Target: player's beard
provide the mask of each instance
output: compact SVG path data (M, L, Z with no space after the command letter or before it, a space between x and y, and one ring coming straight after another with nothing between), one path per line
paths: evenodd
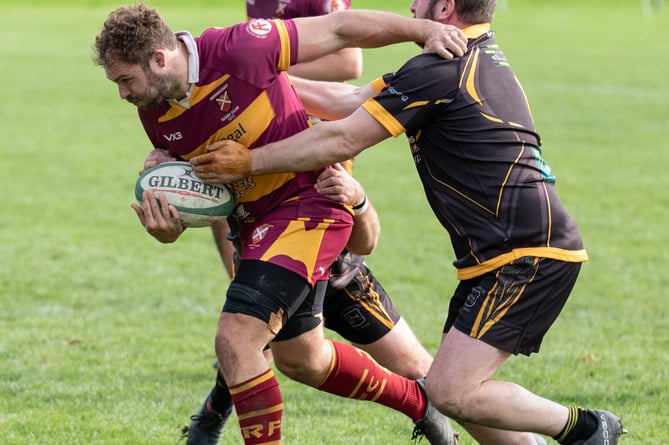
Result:
M147 86L141 94L127 96L126 100L140 108L151 109L156 107L166 100L171 97L172 92L175 88L176 83L176 79L169 75L161 75L153 73L151 70L145 70Z

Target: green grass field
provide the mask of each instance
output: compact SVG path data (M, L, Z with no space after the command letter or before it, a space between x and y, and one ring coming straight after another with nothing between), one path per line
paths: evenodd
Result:
M107 14L119 3L108 1L2 1L0 55L2 185L0 251L0 445L173 444L213 383L213 334L228 283L207 229L191 229L174 245L160 245L144 232L130 206L135 178L149 147L133 107L119 100L116 88L91 61L91 44ZM540 355L510 360L498 374L549 398L571 404L605 408L622 415L629 432L621 445L669 444L665 409L669 403L668 264L669 178L665 171L669 161L669 8L645 15L639 1L587 1L508 0L501 3L492 28L528 95L561 196L580 225L591 258L563 314L545 340ZM448 238L429 211L403 137L361 154L355 170L382 216L383 232L377 251L367 260L417 334L432 352L436 349L455 275ZM281 378L285 405L284 444L409 444L412 424L401 415L372 404L339 399ZM197 34L207 26L232 24L245 18L241 0L154 1L148 3L159 8L175 30L188 29ZM364 81L396 69L417 50L412 43L365 52ZM393 10L408 15L409 1L355 0L355 7ZM242 444L234 419L220 443ZM463 433L462 445L474 443Z

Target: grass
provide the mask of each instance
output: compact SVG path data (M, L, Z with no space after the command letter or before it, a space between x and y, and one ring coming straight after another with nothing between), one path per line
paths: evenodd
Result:
M145 234L129 206L137 171L149 147L133 108L118 99L115 88L90 61L92 40L115 2L75 0L67 3L2 1L0 52L2 153L2 223L0 230L0 443L11 445L148 444L177 442L178 430L198 406L213 382L213 333L227 283L207 230L189 230L176 245L161 245ZM499 41L528 94L545 147L545 156L557 175L560 194L581 227L591 259L563 313L536 357L510 360L498 375L560 402L607 408L623 415L630 433L621 443L632 445L667 443L664 409L667 405L669 350L667 290L669 195L667 136L669 10L645 18L637 1L500 1L494 26ZM428 210L403 137L361 154L355 168L382 216L383 234L377 251L368 261L412 327L430 350L436 349L448 299L455 282L449 241ZM374 405L338 399L281 378L286 409L284 435L288 444L409 444L410 423L403 416ZM196 34L206 27L243 20L243 5L201 0L185 3L173 1L154 1L175 29L188 29ZM365 52L364 82L396 68L417 50L409 44ZM408 2L357 0L356 7L388 9L408 15ZM242 443L233 420L221 443ZM465 433L462 444L473 443Z

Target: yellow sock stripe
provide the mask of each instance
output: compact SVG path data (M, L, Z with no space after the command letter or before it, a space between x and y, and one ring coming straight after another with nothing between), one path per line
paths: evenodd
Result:
M331 359L329 367L325 376L322 380L316 387L316 388L320 388L329 377L334 369L334 367L336 359L336 352L332 340L326 338L326 342L330 345L331 351Z
M376 395L370 400L373 402L375 402L380 396L383 392L385 388L387 381L386 379L383 379L380 387L376 393Z
M253 387L257 386L266 381L274 377L274 373L273 373L272 369L268 369L268 371L249 381L243 384L230 389L230 394L237 394L245 391Z
M253 411L240 415L238 413L238 421L245 420L254 417L265 416L263 415L274 413L283 410L283 403L281 403L265 409Z
M561 435L554 439L560 442L568 435L575 426L577 422L578 418L578 408L575 406L569 406L568 408L569 410L568 419L566 424L563 430Z
M346 397L349 398L354 398L355 394L357 393L364 382L366 378L369 371L365 369L358 383L351 393Z

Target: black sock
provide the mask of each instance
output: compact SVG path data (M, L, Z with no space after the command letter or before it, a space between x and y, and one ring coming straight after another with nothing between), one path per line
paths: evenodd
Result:
M227 415L232 408L233 403L229 389L222 374L218 370L216 379L216 383L209 395L211 402L211 407L220 414Z
M573 406L569 406L569 418L563 430L557 435L552 438L564 445L568 445L572 444L578 440L583 440L589 438L596 431L598 424L597 418L595 417L586 410Z

